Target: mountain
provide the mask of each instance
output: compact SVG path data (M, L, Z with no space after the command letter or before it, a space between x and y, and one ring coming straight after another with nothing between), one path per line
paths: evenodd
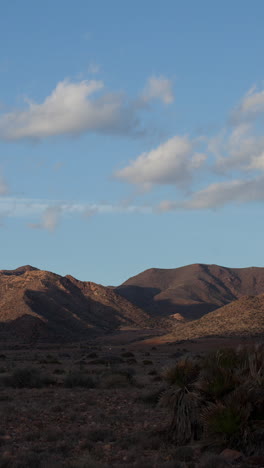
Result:
M191 320L196 319L245 295L256 295L264 293L264 268L251 267L247 268L229 268L216 265L193 264L188 266L172 269L159 269L153 268L145 271L129 279L121 285L114 289L118 294L155 316L161 315L166 316L174 316L175 319L184 319Z
M264 294L256 296L245 296L235 301L208 314L197 320L190 322L186 322L182 324L177 324L173 332L174 337L181 340L212 336L233 336L237 335L242 336L258 336L264 333Z
M30 266L26 266L13 270L0 270L0 340L18 340L26 342L49 341L73 341L88 338L102 332L109 332L126 326L143 328L151 326L151 320L145 312L132 304L112 290L100 285L90 282L79 281L71 276L64 277L50 272L39 270Z

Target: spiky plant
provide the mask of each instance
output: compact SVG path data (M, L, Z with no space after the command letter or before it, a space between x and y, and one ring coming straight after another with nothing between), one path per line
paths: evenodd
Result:
M187 359L176 362L176 365L165 370L163 374L164 379L171 385L162 395L160 401L160 405L164 406L169 408L172 416L168 431L168 437L178 444L184 444L194 440L198 439L200 430L199 415L199 408L201 404L201 400L198 393L194 391L194 384L199 374L199 367L195 363Z
M171 385L176 385L182 388L186 387L190 387L196 380L199 374L200 369L198 365L191 360L187 358L180 360L173 366L169 367L165 369L162 375L165 381Z
M252 409L251 405L247 400L247 396L239 389L230 394L224 399L215 403L210 403L202 412L201 418L203 422L205 436L213 442L217 444L227 444L233 448L241 448L245 440L250 429L250 417Z
M223 349L217 350L216 351L208 354L208 356L204 359L204 363L203 367L213 367L217 365L219 367L227 369L233 369L239 365L240 361L240 357L238 353L232 348L227 348Z
M239 381L236 376L231 370L227 368L223 368L215 366L207 369L203 369L195 385L197 390L199 390L204 396L204 398L210 401L216 401L234 390L239 383Z
M169 408L172 415L171 421L168 430L168 437L174 442L178 444L183 445L199 438L201 429L199 417L199 412L201 401L198 394L187 390L187 388L175 387L170 387L166 392L164 392L160 400L161 405Z

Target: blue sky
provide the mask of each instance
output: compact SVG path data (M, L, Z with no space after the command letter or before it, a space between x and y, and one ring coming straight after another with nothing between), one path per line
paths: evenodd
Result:
M3 0L1 4L0 36L0 204L1 268L14 268L24 264L105 284L118 284L149 267L171 268L193 263L215 263L231 267L263 266L264 139L263 132L264 103L263 30L264 4L262 0L239 0L216 2L204 0L126 1L33 1Z

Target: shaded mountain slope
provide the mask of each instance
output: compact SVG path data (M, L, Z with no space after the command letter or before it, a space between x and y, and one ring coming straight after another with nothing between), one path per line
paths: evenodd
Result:
M230 336L234 335L245 336L252 336L264 334L264 294L256 296L245 296L235 301L208 314L197 320L181 324L179 323L175 328L173 334L176 338L181 340L191 339L209 336Z
M24 341L51 341L56 340L67 341L83 339L101 332L110 332L123 326L142 327L150 326L150 320L147 314L108 288L91 282L81 282L70 276L62 277L56 274L26 266L12 271L4 270L0 271L0 339L20 339Z
M264 293L264 268L251 267L249 268L229 268L216 265L195 264L173 269L149 269L131 278L115 289L116 292L130 301L154 315L161 315L165 316L177 314L175 318L196 319L214 310L235 300L244 295L256 295Z

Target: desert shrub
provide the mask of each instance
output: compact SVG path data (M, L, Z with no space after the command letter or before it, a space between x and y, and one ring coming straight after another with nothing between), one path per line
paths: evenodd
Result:
M54 369L53 374L55 374L60 375L65 374L66 371L63 369Z
M38 369L32 368L18 368L13 371L11 375L5 378L4 382L6 386L10 386L14 388L39 388L43 386L53 384L54 380L50 377L41 375Z
M158 375L157 375L155 376L151 379L154 383L155 382L162 381L162 377Z
M88 362L89 365L107 365L107 361L106 360L102 358L97 358L99 359L94 359Z
M126 387L130 384L128 378L124 375L118 374L113 373L113 374L104 375L101 381L101 385L102 387L107 389L114 388Z
M86 434L88 440L94 442L111 442L115 440L115 437L112 431L104 428L105 429L94 429L87 432L87 436Z
M40 358L38 362L41 364L55 364L60 365L61 363L56 356L50 355L52 354L47 354L45 358Z
M243 355L238 353L235 349L231 348L228 348L224 349L218 350L212 353L210 353L204 358L203 367L204 368L211 368L216 366L221 368L228 369L233 369L241 365L241 361L244 361Z
M172 386L170 389L166 390L161 397L160 401L160 405L170 408L172 415L171 422L168 431L169 438L179 445L183 445L194 440L198 440L201 434L200 409L202 405L202 401L199 394L185 387Z
M196 380L198 376L200 371L199 366L195 363L188 359L184 359L179 361L173 366L166 369L163 373L163 377L166 382L171 385L176 385L180 387L186 387L193 384Z
M123 352L121 355L122 357L127 358L133 358L135 356L134 353L127 351L128 352Z
M134 376L136 371L132 368L124 368L122 369L114 370L110 369L101 375L101 381L100 383L103 388L113 388L126 387L129 385L134 385L135 383Z
M264 419L257 421L254 418L254 401L249 399L246 390L241 386L219 402L211 404L203 411L203 418L205 435L210 438L215 442L217 442L225 447L227 443L230 448L241 450L248 455L264 449ZM264 403L264 395L262 391L262 406Z
M264 426L264 346L256 346L252 349L228 350L223 350L212 353L200 360L198 364L187 359L178 362L172 367L166 370L163 375L164 379L169 385L160 399L160 403L168 408L171 414L171 422L167 430L169 438L178 444L186 444L193 440L204 438L211 443L218 445L227 445L231 448L235 448L249 454L256 453L260 446L264 448Z
M31 430L33 431L28 431L24 433L24 436L25 440L30 442L39 440L41 437L41 432L38 430Z
M151 390L143 390L140 395L136 398L136 401L141 402L147 405L153 406L154 407L158 404L163 393L165 391L164 386Z
M92 359L98 358L98 356L96 352L92 352L88 354L87 357L91 359Z
M95 383L93 379L89 376L79 371L70 371L65 377L64 382L64 386L67 388L80 387L93 388L95 387Z
M134 382L134 377L136 373L136 372L134 368L120 368L118 371L118 373L125 376L129 381L132 385Z
M205 397L214 401L220 398L234 390L238 384L238 380L235 374L231 369L218 367L217 366L205 369L201 372L200 377L196 384L196 388L200 390L200 392L205 394Z
M0 394L0 401L12 401L13 399L13 397L12 396L8 394L2 394L4 393Z
M141 362L145 365L152 365L153 363L153 361L151 360L146 359Z
M137 360L134 358L130 358L126 360L126 363L130 365L132 365L137 363Z
M24 453L18 454L16 458L12 459L13 460L7 459L5 461L5 457L2 458L2 461L0 458L0 467L3 468L41 468L43 459L41 455L34 452L27 452L29 453Z

